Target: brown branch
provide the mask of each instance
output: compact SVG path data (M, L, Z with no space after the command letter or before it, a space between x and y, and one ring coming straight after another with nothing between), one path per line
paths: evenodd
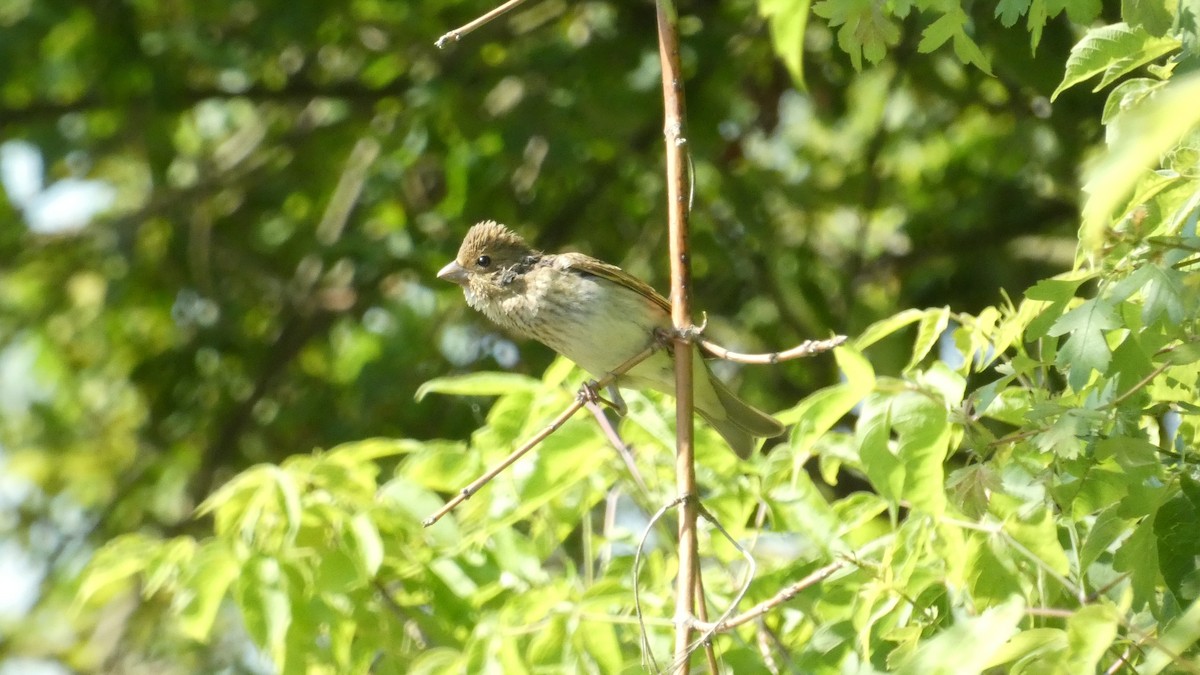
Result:
M615 381L617 377L647 358L659 348L658 340L654 340L644 350L621 364L596 382L585 386L574 402L561 413L547 426L495 466L460 491L457 495L441 508L422 522L423 527L428 527L434 524L444 516L472 496L504 470L531 450L539 443L553 433L577 412L587 404L596 389L602 388Z
M696 616L699 620L707 622L709 618L703 580L699 564L699 557L693 559L696 568L694 572L696 580L695 591L695 610ZM711 675L719 675L719 669L712 640L708 638L702 638L701 642L704 648L706 660Z
M656 0L656 15L663 90L672 313L675 333L676 443L676 482L678 495L682 498L678 525L679 553L675 614L676 624L674 651L679 672L686 672L692 632L690 618L694 614L698 542L696 532L697 519L693 437L694 433L693 404L693 350L690 333L694 331L690 305L690 257L688 243L688 195L685 109L682 72L675 21L675 11L670 0Z
M795 347L784 351L758 354L739 353L733 352L718 344L708 340L700 339L699 344L703 351L718 358L746 364L774 364L788 360L810 356L832 350L846 341L846 336L839 335L825 340L808 340Z
M510 0L468 23L443 35L435 42L435 46L442 50L450 40L457 42L465 35L488 23L523 3L526 0Z

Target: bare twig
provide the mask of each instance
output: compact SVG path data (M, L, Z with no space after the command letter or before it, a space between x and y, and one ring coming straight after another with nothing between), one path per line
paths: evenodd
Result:
M650 532L656 523L672 508L691 498L685 495L681 495L658 509L651 517L644 528L636 548L633 567L634 581L633 587L635 607L635 613L638 618L642 653L642 666L652 672L658 672L659 669L650 645L644 617L641 609L639 588L640 584L636 581L643 551Z
M610 442L617 451L626 465L634 481L645 496L649 496L650 492L637 467L631 450L624 442L600 406L596 402L588 400L585 404Z
M465 35L488 23L523 3L526 0L510 0L470 22L441 36L434 44L440 49L444 47L450 40L457 42Z
M752 555L734 539L715 517L712 513L701 504L697 505L700 514L706 520L711 523L744 558L747 565L745 580L740 589L727 608L713 625L721 625L727 622L748 591L752 582L756 575L757 565ZM705 642L710 642L717 630L698 628L705 632L700 639ZM705 616L698 616L700 620L706 622Z
M726 631L751 621L767 613L776 607L791 600L802 591L824 580L840 569L852 563L848 560L837 560L823 567L819 568L802 579L780 591L776 595L741 614L714 623L706 624L695 622L693 626L699 630L716 633Z
M825 340L808 340L795 347L784 351L759 354L750 354L733 352L711 341L702 339L699 343L702 350L718 358L746 364L775 364L783 361L815 355L835 348L845 342L846 336L839 335Z
M647 358L659 348L658 340L652 340L644 350L624 362L593 384L587 386L570 406L561 413L548 425L498 464L463 489L443 507L422 522L423 526L428 527L434 524L457 506L468 499L505 469L512 464L560 427L590 400L590 394L586 393L591 387L602 388L615 381L617 377Z
M710 511L705 508L702 503L697 502L696 507L699 515L712 524L743 557L747 564L745 579L738 592L716 622L709 623L704 600L703 585L698 568L696 572L697 607L695 616L688 619L694 629L699 625L710 626L719 626L732 614L749 590L751 584L756 575L757 565L751 554L735 540ZM707 630L700 628L702 635L688 647L687 653L682 656L677 655L673 667L678 668L686 665L690 653L698 646L704 646L711 672L718 671L712 647L712 638L718 632L712 628Z
M696 617L702 621L708 621L708 612L702 572L698 557L693 559L696 566L694 573L696 581L695 588L695 607ZM700 643L704 646L706 661L711 675L719 675L719 668L712 640L703 638Z

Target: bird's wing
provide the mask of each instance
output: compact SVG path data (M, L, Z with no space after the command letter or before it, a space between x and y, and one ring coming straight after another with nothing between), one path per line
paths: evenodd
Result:
M633 290L648 299L669 315L671 311L670 303L651 286L615 266L580 253L563 253L555 256L558 260L558 264L563 268L604 279Z

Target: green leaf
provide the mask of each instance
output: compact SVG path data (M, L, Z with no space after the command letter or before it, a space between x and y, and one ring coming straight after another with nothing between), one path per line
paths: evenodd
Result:
M1059 652L1067 647L1067 638L1064 630L1052 628L1033 628L1016 634L1000 649L996 651L984 666L989 669L1008 663L1031 657L1036 659L1050 653Z
M990 495L994 492L1002 489L1002 482L993 469L983 464L972 464L952 471L948 477L946 488L954 504L959 510L972 517L979 518L986 512Z
M1032 0L1028 13L1027 23L1031 34L1031 41L1033 49L1036 51L1041 39L1044 28L1048 20L1058 13L1057 11L1051 13L1048 7L1049 0Z
M1109 152L1087 172L1085 188L1087 195L1083 209L1084 222L1081 231L1081 251L1089 255L1100 246L1110 225L1113 212L1120 206L1141 178L1144 169L1157 163L1163 154L1178 143L1181 137L1200 123L1200 107L1194 104L1200 98L1200 73L1193 72L1175 79L1136 107L1121 114L1109 126L1115 139L1111 142Z
M1177 269L1150 264L1142 268L1149 271L1147 282L1143 290L1145 301L1142 311L1142 320L1149 325L1165 314L1171 323L1178 324L1182 322L1187 314L1187 295L1184 284L1185 273Z
M948 12L929 25L922 33L922 37L917 50L921 53L930 53L961 32L966 21L965 13L956 5Z
M242 572L242 562L223 542L213 541L205 544L197 553L191 563L184 584L189 592L186 604L180 611L177 624L181 632L191 639L202 642L208 639L218 611L230 586Z
M246 629L256 643L266 651L279 671L285 671L287 661L286 638L292 619L292 609L286 588L286 579L278 561L272 558L259 556L253 559L244 569L237 592L238 602L245 620Z
M1074 296L1076 289L1089 277L1080 277L1071 279L1048 279L1039 282L1025 292L1026 298L1031 301L1044 302L1050 302L1050 306L1041 311L1038 316L1029 323L1026 333L1026 339L1031 340L1039 339L1047 335L1052 325L1059 320L1068 303Z
M1086 301L1060 317L1048 331L1049 336L1058 336L1071 332L1070 336L1057 355L1056 364L1061 370L1068 371L1068 382L1076 392L1085 387L1092 370L1102 373L1107 370L1112 354L1104 334L1105 330L1115 329L1121 325L1115 306L1106 299L1095 298Z
M130 578L143 572L161 546L163 542L138 533L132 533L114 537L99 549L87 566L83 574L79 589L76 595L75 604L79 606L93 600L103 602L128 585Z
M1168 625L1154 645L1147 648L1148 656L1138 670L1138 675L1155 675L1164 669L1180 662L1180 655L1193 646L1200 638L1200 601L1196 601L1181 615Z
M1157 581L1160 573L1157 552L1157 544L1153 531L1155 518L1151 516L1144 519L1134 528L1133 532L1119 547L1114 555L1113 570L1129 574L1133 593L1133 609L1138 610L1150 603L1157 603Z
M948 326L950 315L949 306L938 309L927 310L921 318L918 328L912 355L904 370L907 372L917 366L930 352Z
M1101 0L1062 0L1069 18L1073 23L1081 25L1088 25L1095 21L1100 15L1102 7Z
M1101 81L1093 91L1098 91L1119 77L1152 60L1179 48L1180 42L1172 38L1155 37L1141 29L1119 23L1090 30L1072 49L1062 81L1052 94L1052 102L1063 91L1096 75L1103 73Z
M950 427L946 408L916 393L900 397L893 414L893 424L898 437L897 452L906 467L903 494L913 508L934 515L941 515L945 507L945 479L943 463L949 448Z
M962 63L973 65L987 75L992 75L990 59L973 39L965 32L960 32L954 36L953 45L955 55Z
M913 508L935 515L944 512L945 500L943 465L950 439L947 408L925 396L912 392L903 392L895 396L879 395L869 398L864 406L856 431L859 442L861 460L868 477L883 497L895 503L906 499ZM894 448L891 439L893 432L896 436Z
M1039 507L1034 513L1008 519L1004 524L1004 531L1029 552L1039 566L1064 576L1070 572L1069 561L1059 541L1057 527L1052 513L1048 508Z
M776 416L786 424L795 424L791 437L791 446L795 455L801 456L810 452L815 443L868 395L875 385L875 377L869 362L854 349L844 346L835 349L835 357L847 381L821 390L808 397L792 409L780 413Z
M1085 570L1089 567L1122 536L1130 529L1130 522L1118 515L1119 506L1113 505L1101 512L1096 518L1086 536L1080 554L1080 567Z
M874 323L869 326L856 338L852 342L855 349L861 352L871 345L905 327L922 319L928 312L916 309L908 309Z
M1065 302L1073 297L1077 288L1084 282L1088 280L1089 276L1081 276L1074 278L1058 278L1046 279L1038 282L1024 293L1029 300L1051 302Z
M1154 355L1154 361L1162 363L1169 363L1175 365L1182 366L1195 363L1200 360L1200 342L1182 343L1171 350Z
M1196 523L1200 515L1195 505L1180 492L1161 505L1154 521L1154 533L1157 543L1158 559L1161 572L1165 581L1181 605L1200 599L1200 588L1196 588L1195 581L1200 565L1200 537L1196 537Z
M1067 621L1067 634L1068 650L1063 663L1066 672L1079 673L1095 672L1100 660L1111 646L1117 635L1119 618L1115 608L1107 604L1093 604L1078 609Z
M915 654L896 671L900 675L970 675L982 672L993 658L1016 632L1019 622L1024 618L1024 601L1018 597L1013 597L1001 605L985 610L975 617L958 617L952 626L921 645Z
M1144 101L1147 97L1166 85L1167 81L1149 78L1132 78L1122 82L1113 88L1106 99L1101 121L1106 125L1124 111L1132 109ZM1139 205L1149 200L1155 194L1179 178L1175 176L1168 176L1153 172L1147 172L1147 186L1137 192L1138 198L1132 202Z
M889 399L881 395L873 395L864 403L856 429L856 438L859 448L860 458L868 478L882 497L894 503L900 500L903 490L904 473L902 463L890 447L891 431L891 408Z
M996 8L994 16L1000 19L1003 26L1010 28L1016 24L1017 20L1029 10L1031 0L1000 0Z
M1125 23L1135 28L1142 28L1150 35L1158 37L1164 36L1171 28L1175 20L1175 12L1178 5L1178 1L1160 0L1122 0L1121 7L1121 16Z
M534 378L513 373L491 372L480 372L462 375L432 379L422 384L415 393L415 400L420 401L430 393L436 393L460 396L499 396L519 391L532 392L541 388L541 382Z
M840 522L837 513L807 474L802 472L797 475L794 481L777 485L769 493L768 497L773 509L776 526L780 531L800 533L825 550L840 554L847 552L847 546L839 539Z
M1049 336L1060 336L1069 332L1098 332L1117 328L1121 326L1121 321L1114 304L1106 298L1093 298L1084 302L1061 317L1048 331Z
M612 623L592 620L578 634L582 639L584 651L595 661L598 672L613 673L623 672L623 660L621 647Z
M990 75L990 63L978 46L964 30L970 19L959 5L952 5L945 14L937 19L924 30L918 48L920 53L930 53L952 38L956 57L965 64L972 64Z
M366 513L357 513L350 518L348 532L352 545L353 557L360 573L368 579L373 578L382 564L384 552L383 545L380 535L374 523Z
M795 84L803 91L804 87L803 66L804 40L809 14L810 0L759 0L758 7L760 14L768 20L774 50L790 73Z
M862 56L872 63L878 63L885 55L887 46L897 44L900 36L899 27L884 14L881 6L871 0L821 0L812 6L814 13L828 20L830 27L840 27L836 34L839 47L849 55L855 70L862 70Z

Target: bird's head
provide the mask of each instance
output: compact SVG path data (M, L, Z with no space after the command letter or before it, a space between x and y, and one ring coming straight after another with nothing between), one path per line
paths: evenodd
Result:
M493 221L483 221L473 226L467 233L455 259L438 272L438 278L463 286L469 296L491 296L513 282L517 276L540 257L540 253L533 249L518 235L503 225Z

